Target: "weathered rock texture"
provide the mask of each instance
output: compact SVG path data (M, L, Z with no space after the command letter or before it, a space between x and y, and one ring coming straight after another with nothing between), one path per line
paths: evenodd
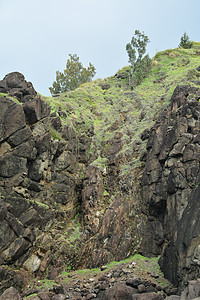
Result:
M10 94L13 98L6 96L0 97L0 237L0 294L12 285L21 291L32 275L54 279L66 268L89 267L98 267L110 261L123 259L139 249L143 254L151 256L163 254L160 262L167 279L177 284L199 276L200 255L199 242L199 188L200 176L199 172L200 150L200 90L192 87L177 87L171 100L171 106L163 112L151 130L146 129L141 136L141 141L148 140L146 153L139 153L139 142L134 144L129 154L123 154L123 134L118 128L119 124L115 124L108 129L113 134L108 143L102 144L101 154L106 160L106 164L98 159L94 144L94 154L89 153L94 130L92 126L79 134L72 126L63 126L60 117L65 118L67 114L61 109L51 114L49 105L38 95L31 84L26 82L22 74L16 72L7 75L0 83L0 92ZM131 172L122 175L120 169L123 165L127 166L133 158L145 162L145 169L141 179L143 170L142 163ZM131 297L130 289L118 286L103 296L111 299L111 293L118 295L125 293L127 299ZM154 292L149 291L149 298L158 299ZM144 295L134 295L135 299L146 299ZM142 183L142 199L140 193L140 179Z
M108 167L102 169L94 164L90 165L88 161L91 139L94 134L93 129L89 128L87 132L79 134L70 126L62 126L60 118L55 112L51 114L49 105L43 101L33 88L32 84L26 82L22 74L16 72L7 75L0 83L0 92L10 94L14 99L3 95L0 99L0 190L1 195L0 206L0 282L0 292L13 285L20 290L30 277L30 273L53 278L67 266L74 267L94 267L99 266L111 260L120 260L129 255L133 240L133 235L137 235L132 227L133 220L129 218L133 211L132 193L128 190L123 194L123 190L127 183L114 180L119 170L121 158L116 156L121 149L122 141L122 134L117 132L111 142L108 157ZM59 115L65 116L65 112L59 111ZM15 269L20 269L24 271L15 273ZM128 185L133 181L127 178ZM15 283L11 278L10 273L15 279ZM13 270L8 267L14 266Z
M64 128L65 136L66 141L53 140L50 133L53 119L50 115L50 108L48 104L41 100L30 83L25 82L23 74L17 73L10 73L0 82L1 92L6 92L15 97L24 104L21 105L5 96L0 98L0 188L1 195L0 206L0 273L2 273L0 291L13 284L21 289L25 282L22 277L15 284L10 278L10 271L6 270L6 266L15 264L15 269L22 266L30 272L44 272L48 265L51 254L50 248L53 243L53 232L57 227L64 228L68 221L74 218L77 211L76 207L78 206L77 187L80 183L78 178L79 171L82 170L78 164L81 159L81 155L75 156L75 149L78 148L79 143L76 139L74 144L68 143L71 128ZM20 272L14 279L20 278Z
M142 195L144 206L146 210L147 220L144 237L142 243L143 254L151 255L156 255L163 253L160 263L166 277L172 282L177 284L199 276L200 257L199 254L200 229L199 218L199 185L200 137L199 133L200 127L200 89L184 86L182 87L177 87L172 97L170 107L162 113L155 125L151 130L147 146L148 154L145 169L142 180Z
M18 72L14 72L7 74L0 82L0 92L3 93L8 93L12 96L16 97L22 103L33 98L33 97L37 96L37 94L31 82L26 82L24 75Z

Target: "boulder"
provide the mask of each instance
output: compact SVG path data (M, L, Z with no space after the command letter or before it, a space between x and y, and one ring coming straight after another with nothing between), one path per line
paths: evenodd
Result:
M22 299L18 291L18 290L13 287L9 287L11 288L6 289L2 295L0 296L0 300L10 300L8 299L12 300L10 299L15 300L20 300Z
M27 259L23 265L25 268L26 269L30 272L32 272L32 273L37 271L39 268L41 263L41 259L36 255L35 254L33 255Z
M16 97L20 102L25 102L36 96L37 94L33 87L32 83L26 81L23 74L22 74L18 72L14 72L7 74L0 82L0 91L3 93L8 93L12 96Z
M17 146L21 144L26 141L31 137L32 133L29 127L27 127L27 126L15 132L14 133L14 134L10 136L8 140L9 144L13 147L13 146Z
M126 280L126 284L129 286L134 287L132 288L137 288L138 286L142 284L142 283L141 279L140 279L136 277L131 277L133 278L129 278Z
M114 286L106 291L106 295L105 299L108 300L131 300L135 298L132 298L134 293L134 289L128 286L121 284L115 284ZM147 297L146 299L148 299Z
M7 74L4 78L3 80L6 81L8 88L12 89L13 88L22 88L24 87L24 83L25 79L24 75L18 72L14 72Z
M196 279L198 280L193 280L188 282L188 285L181 294L180 300L185 300L200 299L200 279Z
M30 209L22 214L20 217L20 222L25 226L32 226L32 227L41 225L42 224L42 220L38 212L38 211L33 208Z
M29 124L33 124L49 116L50 114L50 106L46 103L43 101L42 101L40 97L36 97L36 98L27 102L23 104L24 113L25 113L26 122Z
M9 263L9 264L14 262L18 259L31 247L31 243L23 238L24 237L19 237L13 242L11 244L7 249L3 251L2 255L5 262L5 263Z
M0 222L0 249L1 251L6 249L9 245L9 244L13 242L17 237L16 233L14 232L8 221L4 220Z
M21 174L26 173L27 169L26 170L27 159L25 158L16 156L12 154L7 154L7 155L0 157L0 177L10 178L17 174ZM17 169L16 167L17 165Z
M71 172L72 174L75 170L76 158L70 151L64 151L56 158L54 166L54 171L60 172L61 171L67 169L67 171Z
M23 227L21 223L9 212L8 212L5 218L5 219L9 224L10 226L13 230L15 234L19 237L21 234L23 230Z
M45 166L46 165L44 161L41 160L43 159L38 159L34 160L30 165L29 168L28 175L31 180L39 182L42 178L43 177L43 173Z

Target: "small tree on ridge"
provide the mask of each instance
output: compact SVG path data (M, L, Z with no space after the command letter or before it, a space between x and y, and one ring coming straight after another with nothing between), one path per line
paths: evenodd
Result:
M80 86L80 84L85 83L91 81L95 74L96 74L96 69L90 62L88 68L83 67L83 64L79 61L79 57L75 54L69 54L69 58L67 61L66 68L63 73L59 71L56 72L56 79L53 83L51 87L49 89L52 95L73 90Z
M185 48L186 49L190 49L192 47L192 43L189 38L189 37L185 31L182 37L181 36L181 41L179 45L179 47Z
M135 33L131 40L131 42L126 45L126 50L128 54L129 58L129 62L131 65L131 74L132 84L136 84L136 85L141 83L142 79L146 77L151 67L151 61L149 57L149 55L144 56L146 49L147 43L149 43L149 38L143 33L145 32L140 32L139 30L135 30Z

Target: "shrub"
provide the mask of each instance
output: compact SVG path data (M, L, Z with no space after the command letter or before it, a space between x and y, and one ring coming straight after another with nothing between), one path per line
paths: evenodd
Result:
M49 89L52 95L58 94L62 92L65 92L76 89L78 87L82 84L91 81L94 76L96 72L96 70L94 66L90 63L88 68L83 67L82 63L79 61L79 57L75 54L73 55L69 54L69 58L70 57L67 61L66 68L63 73L58 71L56 73L56 79L53 83L51 87Z

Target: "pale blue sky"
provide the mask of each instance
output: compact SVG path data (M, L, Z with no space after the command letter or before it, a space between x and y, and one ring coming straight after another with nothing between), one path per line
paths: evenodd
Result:
M148 46L148 52L151 57L158 51L177 47L184 32L188 34L191 40L200 42L200 0L97 0L0 0L0 26L1 30L0 41L0 80L9 72L18 71L24 74L27 80L32 82L36 90L44 95L49 95L48 88L55 79L56 70L63 71L69 54L77 54L85 67L90 61L96 68L96 78L103 78L114 75L118 70L128 64L128 56L125 49L126 45L134 34L135 29L139 29L149 36L150 42Z

